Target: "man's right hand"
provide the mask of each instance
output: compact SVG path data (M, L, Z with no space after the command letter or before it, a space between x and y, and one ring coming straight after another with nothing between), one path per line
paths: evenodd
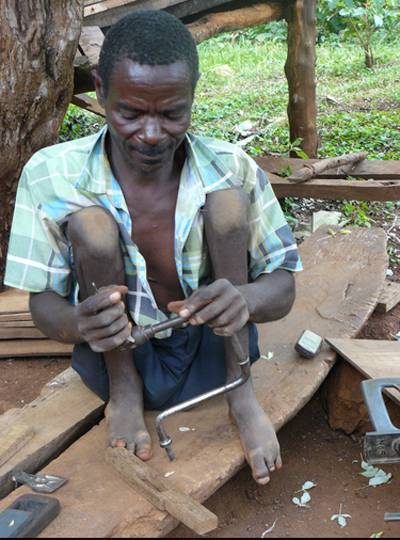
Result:
M76 306L76 312L77 328L84 341L88 343L94 352L102 352L111 350L120 345L130 336L132 329L132 324L130 323L126 314L124 302L122 300L128 289L124 286L108 286L100 289L98 293L88 298Z

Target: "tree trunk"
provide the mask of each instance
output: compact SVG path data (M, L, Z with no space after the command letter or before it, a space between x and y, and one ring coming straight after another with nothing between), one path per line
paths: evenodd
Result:
M0 0L0 54L2 61L0 69L0 252L0 290L3 286L6 255L18 181L23 166L36 151L57 142L59 130L72 95L73 85L73 63L82 26L84 0Z
M290 127L290 139L293 143L297 138L302 138L301 149L311 158L317 158L318 139L316 125L317 110L316 101L316 86L315 75L316 53L316 0L291 0L285 16L288 23L288 54L285 66L285 71L288 81L289 91L288 115Z

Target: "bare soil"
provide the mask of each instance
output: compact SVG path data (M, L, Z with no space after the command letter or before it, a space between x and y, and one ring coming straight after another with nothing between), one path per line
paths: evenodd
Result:
M281 445L284 465L282 470L273 473L271 481L266 487L259 487L253 480L248 465L205 502L205 506L218 515L220 527L205 537L212 538L260 538L264 532L274 525L273 529L264 537L277 538L338 538L342 537L365 538L383 531L383 537L400 538L400 522L384 522L384 512L400 512L400 463L383 467L384 471L393 473L391 482L375 488L368 486L368 480L361 476L360 456L362 452L362 435L356 432L350 436L341 431L334 431L330 427L318 392L300 413L281 429L278 435ZM0 413L14 407L22 407L37 397L42 387L59 373L69 366L69 359L63 358L27 359L0 360ZM387 314L373 314L358 337L367 339L390 340L400 331L400 304ZM373 226L380 226L392 233L388 240L400 254L397 219L385 220L383 214L380 220L376 220ZM301 498L301 488L306 481L312 481L317 485L309 491L311 498L307 507L298 507L292 501L293 497ZM167 536L173 538L196 538L199 536L181 525ZM400 282L400 272L394 255L388 266L392 273L387 279ZM331 517L341 509L342 513L351 515L343 528ZM309 205L318 209L318 201L313 201ZM299 208L297 213L306 213L310 210Z

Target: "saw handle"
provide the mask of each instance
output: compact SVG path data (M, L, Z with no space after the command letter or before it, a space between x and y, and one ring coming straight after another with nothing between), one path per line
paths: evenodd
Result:
M400 430L393 425L388 414L382 393L385 388L394 388L400 391L400 378L391 378L372 379L361 381L361 388L368 413L374 428L377 432L388 433L400 432Z

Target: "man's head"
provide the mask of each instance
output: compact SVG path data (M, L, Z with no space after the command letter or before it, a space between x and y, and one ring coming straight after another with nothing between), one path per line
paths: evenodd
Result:
M152 10L135 12L123 18L110 28L105 38L102 48L99 61L99 74L101 78L105 96L106 98L116 64L123 59L129 59L141 65L154 66L169 65L179 61L186 62L190 73L193 97L199 74L199 63L196 45L190 32L180 20L164 11Z

